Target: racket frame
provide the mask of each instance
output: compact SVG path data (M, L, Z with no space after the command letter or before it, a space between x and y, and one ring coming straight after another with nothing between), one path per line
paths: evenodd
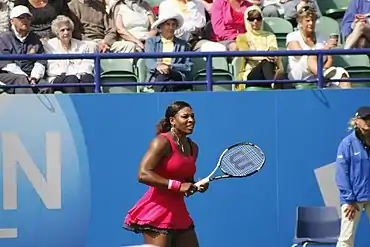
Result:
M195 186L199 187L212 181L217 180L223 178L243 178L248 177L258 172L264 165L266 161L266 157L264 153L260 147L252 143L246 142L241 142L233 145L224 150L222 154L220 156L217 164L213 171L206 177L194 184ZM224 174L212 178L212 177L216 172L220 166L221 161L225 153L229 150L240 145L248 145L252 146L260 151L264 158L264 159L261 165L255 171L244 176L235 176L228 174L221 168L220 169Z

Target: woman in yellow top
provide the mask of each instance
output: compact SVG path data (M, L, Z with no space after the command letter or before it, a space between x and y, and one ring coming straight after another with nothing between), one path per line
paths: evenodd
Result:
M276 36L272 33L263 30L263 17L261 9L257 6L252 6L247 8L244 14L245 23L247 32L238 36L236 40L237 48L240 51L259 51L276 50L278 49ZM241 80L245 81L250 80L267 80L271 81L282 75L284 70L281 59L277 57L245 57L242 61L242 65L238 75L237 80ZM272 88L272 83L261 83L259 84L248 84L247 87L259 87ZM236 90L241 91L246 88L246 84L239 84L235 86Z

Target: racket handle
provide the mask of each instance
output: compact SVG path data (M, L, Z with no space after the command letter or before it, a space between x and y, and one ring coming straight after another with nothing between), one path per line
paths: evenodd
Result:
M204 178L196 183L194 185L198 187L200 187L202 185L209 183L210 179L207 177L205 178Z

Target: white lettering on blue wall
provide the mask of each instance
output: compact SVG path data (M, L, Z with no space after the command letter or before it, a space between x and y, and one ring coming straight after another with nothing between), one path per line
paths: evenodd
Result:
M52 132L45 132L45 155L46 173L44 177L37 165L17 134L3 132L1 135L2 139L3 169L3 210L16 210L18 207L18 200L17 189L18 185L17 180L17 165L21 168L47 209L61 209L61 163L61 138L60 133Z
M3 239L8 238L6 239L13 238L17 238L18 236L18 229L16 228L2 228L4 229L0 229L0 239Z

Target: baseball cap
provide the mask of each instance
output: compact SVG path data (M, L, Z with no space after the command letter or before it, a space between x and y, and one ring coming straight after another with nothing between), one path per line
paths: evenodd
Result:
M370 107L368 106L363 106L359 108L358 109L356 112L356 113L355 117L362 118L370 117Z
M21 5L17 5L19 6L16 6L11 10L10 15L10 19L16 18L24 14L28 14L28 15L32 16L32 14L28 8L28 7Z

